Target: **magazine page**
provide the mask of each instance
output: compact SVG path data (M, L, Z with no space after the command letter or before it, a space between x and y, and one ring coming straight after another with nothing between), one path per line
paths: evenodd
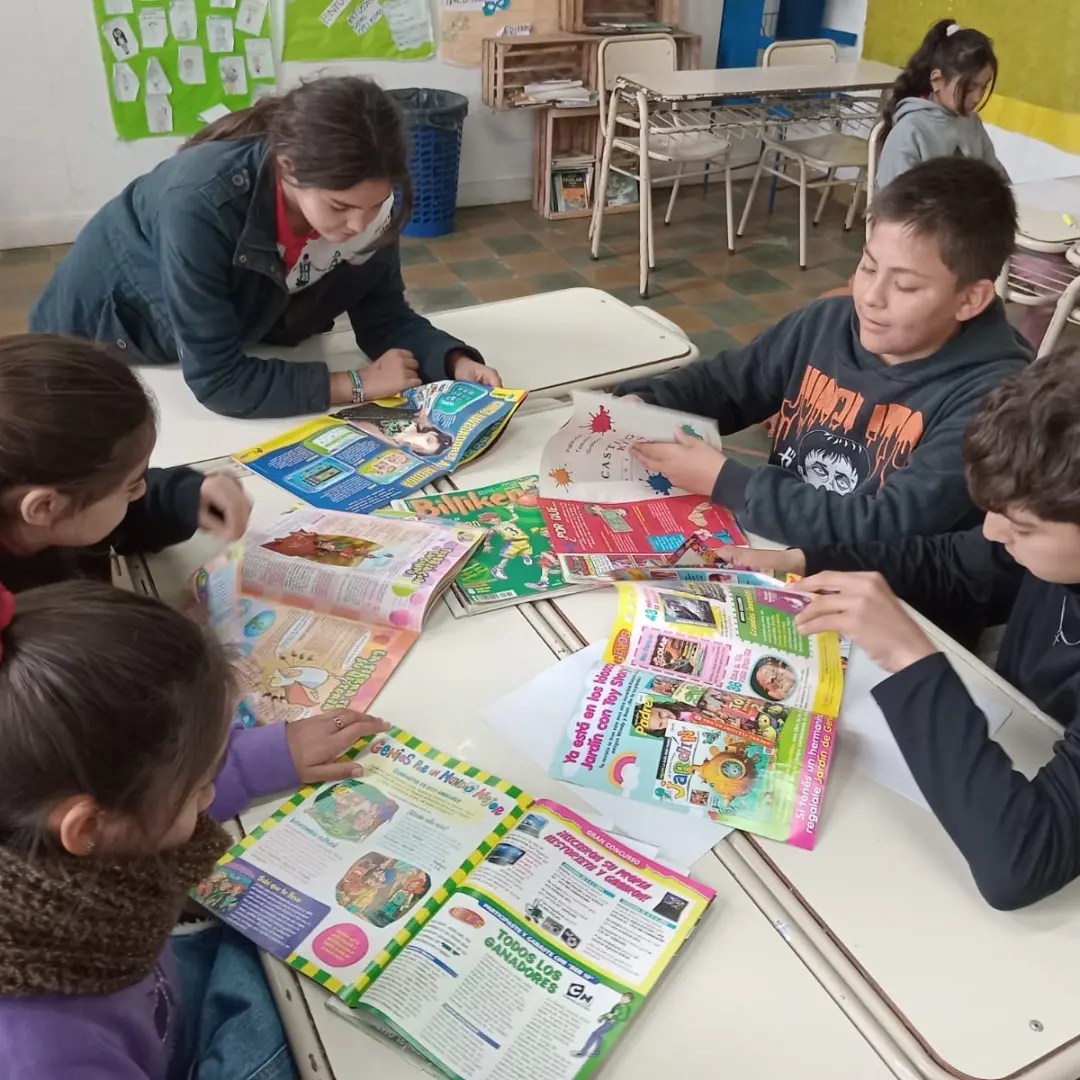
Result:
M530 800L517 788L438 751L404 732L393 728L354 749L356 764L364 768L360 777L303 789L222 858L211 876L195 890L196 899L231 926L350 1004L438 909L468 872L512 829Z
M809 602L808 596L788 590L732 585L718 589L718 594L707 597L643 584L618 582L618 616L605 653L606 661L658 674L678 676L738 694L834 716L839 712L843 681L838 635L830 633L805 636L796 629L795 617Z
M542 452L540 491L542 497L606 503L623 503L672 493L685 494L660 473L651 473L631 455L630 450L637 443L647 441L672 442L676 428L719 449L721 442L716 421L600 393L581 391L573 393L573 412L567 423L549 439Z
M835 735L835 718L782 703L664 674L653 674L608 663L594 666L576 709L570 716L549 767L551 776L597 791L650 804L808 848L814 846Z
M315 610L343 617L355 617L404 629L419 630L430 607L467 560L485 534L476 529L432 528L409 520L302 509L292 511L265 528L249 530L244 539L241 588L245 595L273 600L295 607Z
M557 803L536 801L513 831L501 841L363 995L359 1010L399 1033L452 1077L471 1080L524 1077L564 1080L590 1075L626 1027L711 902L714 891L644 857Z
M532 475L483 487L427 494L395 502L394 507L414 513L420 521L468 523L483 528L486 534L484 542L455 578L455 587L466 604L480 607L529 600L571 590L564 581L557 556L551 550L548 528L539 507L538 476Z
M541 499L541 508L547 523L552 545L568 578L585 580L610 576L613 571L667 564L685 545L689 536L699 533L705 542L716 546L746 544L746 539L730 512L697 495L679 495L619 503L599 503L551 498Z
M491 388L468 382L441 381L408 390L399 398L345 407L236 455L235 459L316 508L365 514L413 493L473 457L492 443L496 429L500 431L524 398L525 391Z

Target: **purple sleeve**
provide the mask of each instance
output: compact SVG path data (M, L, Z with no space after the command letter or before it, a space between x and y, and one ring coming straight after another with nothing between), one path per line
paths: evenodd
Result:
M299 787L299 778L287 743L285 723L247 729L236 728L231 732L226 756L215 780L216 792L208 813L216 820L222 821L235 816L257 798Z

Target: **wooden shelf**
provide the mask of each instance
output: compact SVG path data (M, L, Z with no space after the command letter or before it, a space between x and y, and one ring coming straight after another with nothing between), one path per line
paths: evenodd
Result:
M566 30L579 32L596 31L601 23L622 23L651 22L666 23L674 27L679 22L679 0L560 0L560 26Z

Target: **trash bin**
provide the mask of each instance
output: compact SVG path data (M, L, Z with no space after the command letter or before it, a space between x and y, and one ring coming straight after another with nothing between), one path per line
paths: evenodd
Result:
M402 111L411 139L410 175L412 180L414 200L411 218L403 230L405 236L432 237L452 232L454 223L463 122L468 110L468 98L453 92L426 87L388 90Z

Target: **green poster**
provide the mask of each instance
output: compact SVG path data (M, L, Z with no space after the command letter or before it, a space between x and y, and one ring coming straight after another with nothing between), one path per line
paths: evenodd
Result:
M150 0L93 0L114 123L120 137L128 140L160 135L189 135L200 130L210 117L248 107L254 99L273 89L275 79L268 0Z
M313 61L334 59L365 58L400 60L420 60L434 56L435 48L429 0L290 0L286 5L283 56L285 61Z

